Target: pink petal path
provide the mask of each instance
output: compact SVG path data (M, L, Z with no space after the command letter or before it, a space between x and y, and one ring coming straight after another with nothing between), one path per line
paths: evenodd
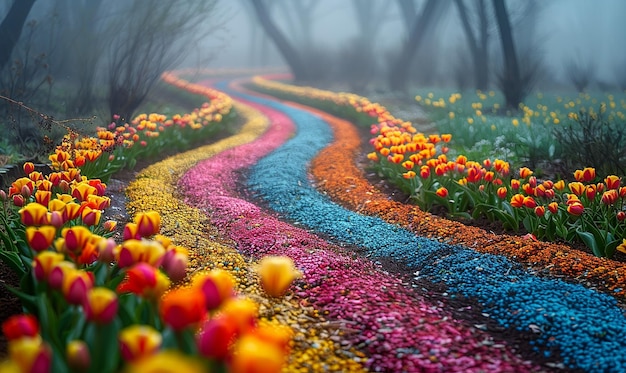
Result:
M242 103L254 107L269 118L271 125L267 132L255 141L225 151L197 164L178 181L188 204L203 210L222 233L236 242L241 253L257 257L268 255L286 255L291 257L305 277L296 284L294 294L321 310L329 319L338 321L345 332L341 344L358 348L369 357L365 365L371 371L436 372L517 372L540 371L538 367L516 355L510 346L495 340L489 334L455 319L443 309L446 305L441 302L433 302L401 279L386 272L380 266L332 244L305 230L281 221L238 195L236 187L242 171L283 143L293 134L295 126L286 115L262 105L239 99Z

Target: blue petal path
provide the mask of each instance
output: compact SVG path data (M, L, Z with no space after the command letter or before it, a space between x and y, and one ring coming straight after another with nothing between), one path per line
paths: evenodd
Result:
M297 135L253 166L247 186L284 217L301 223L317 231L334 237L337 241L366 248L371 255L389 257L402 262L434 281L440 281L449 286L450 291L468 297L476 297L484 306L484 310L502 326L542 333L536 342L538 351L543 351L552 346L558 347L566 366L592 372L626 371L626 320L615 299L582 286L554 279L539 278L526 272L520 265L500 256L478 253L466 248L450 245L422 237L378 219L357 214L334 203L314 189L309 183L307 169L310 160L332 140L332 131L324 121L311 114L276 101L227 90L228 94L265 105L284 112L297 124Z

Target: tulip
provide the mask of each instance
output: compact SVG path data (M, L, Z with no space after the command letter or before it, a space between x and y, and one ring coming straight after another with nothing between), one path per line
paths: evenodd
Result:
M124 241L131 240L137 240L141 239L141 235L138 232L138 225L135 223L127 223L124 228L123 233L123 239Z
M186 270L188 262L188 251L184 248L175 246L171 246L173 248L166 251L162 263L162 267L165 272L173 282L178 282L185 278L186 274Z
M104 210L110 207L111 202L110 198L97 195L89 195L88 198L87 203L93 208L100 210Z
M537 205L535 200L530 196L526 196L525 198L524 196L523 202L522 202L525 207L530 208L535 208Z
M28 178L24 177L18 179L12 183L11 187L9 189L9 195L10 197L18 194L21 194L24 189L25 185L30 191L34 190L35 186L34 187L34 182Z
M520 177L521 179L525 179L531 176L534 173L530 169L526 167L522 167L519 171Z
M36 337L39 333L39 324L35 316L28 314L17 314L19 315L14 315L5 320L2 324L2 331L4 336L10 341L26 337Z
M106 231L111 232L115 231L115 230L117 226L117 221L112 220L108 220L103 223L103 227Z
M23 165L23 170L26 175L28 175L35 171L35 167L33 163L31 162L25 162Z
M97 242L98 254L98 260L103 263L110 264L115 260L116 254L116 250L117 244L113 238L102 238Z
M45 342L44 343L39 335L35 337L26 337L11 341L9 344L8 349L10 358L20 367L21 372L38 373L46 373L51 372L52 358L52 352L49 346Z
M144 359L138 359L130 364L124 372L127 373L179 373L183 372L188 373L206 373L207 371L201 362L194 358L173 350L166 350L149 356Z
M126 267L141 262L147 263L155 267L159 267L162 262L165 250L161 244L155 241L141 240L130 239L125 241L121 244L118 256L118 265L121 267Z
M568 184L568 186L571 192L575 194L577 196L582 196L586 189L584 185L580 182L572 182Z
M87 226L94 226L99 224L101 217L102 211L97 209L93 209L89 207L85 207L82 211L81 216L83 224Z
M67 344L66 349L66 358L69 366L73 371L80 372L85 372L89 369L91 362L91 358L88 346L84 341L80 340L72 340Z
M87 293L93 286L94 281L92 272L87 272L77 269L69 270L64 273L62 286L62 290L65 300L70 304L81 305L85 302Z
M8 201L8 197L6 192L5 191L0 189L0 202L2 202L4 203Z
M88 184L96 189L96 195L99 196L104 196L106 192L106 184L102 183L100 179L89 179Z
M266 322L261 324L250 333L254 334L257 337L264 341L269 342L275 345L281 349L285 354L288 354L290 349L290 342L293 336L293 330L289 327L285 325L279 324L271 324Z
M83 226L75 226L70 228L66 228L62 230L63 244L64 242L63 248L70 252L76 253L80 253L91 237L92 233L87 227Z
M160 232L161 220L159 213L155 211L147 211L149 212L138 213L135 217L134 221L138 227L137 233L143 237L149 237Z
M606 205L613 205L617 200L619 196L618 193L616 189L610 189L602 194L601 201Z
M481 171L478 167L469 167L467 170L467 178L468 182L474 183L480 181L483 175Z
M507 197L508 191L506 187L501 187L499 188L498 188L496 193L498 197L499 198L503 200Z
M96 188L92 186L87 183L82 182L75 185L71 187L71 195L79 201L87 201L89 195L97 194Z
M539 217L543 217L545 214L545 207L543 206L536 206L534 209L535 214Z
M596 189L595 185L588 185L586 188L585 193L586 191L586 196L589 201L593 201L595 199L596 193Z
M614 175L608 175L604 180L605 183L607 187L607 189L618 189L620 186L621 180L618 176Z
M301 277L301 274L295 267L292 259L286 256L267 256L262 258L259 264L259 272L261 284L267 294L274 297L278 297L284 294L294 279ZM437 194L443 197L443 191L438 190ZM445 195L447 195L447 191L444 187Z
M39 227L31 226L26 227L25 233L27 242L30 247L35 251L39 252L45 250L50 247L56 235L56 227L49 225Z
M44 206L38 203L32 202L34 203L30 203L18 211L21 217L21 221L24 225L29 226L33 226L42 225L46 223L46 216L48 209Z
M125 293L130 292L145 298L154 299L159 299L170 286L170 280L162 273L157 269L149 264L140 262L128 269L125 279L118 285L117 290L118 293Z
M412 179L416 177L416 173L413 171L409 171L402 173L402 177L405 179Z
M118 337L121 355L124 360L131 362L155 354L160 349L162 342L162 336L157 330L150 326L146 325L139 325L135 324L124 329L120 332Z
M580 202L577 202L570 204L567 208L568 213L572 214L570 215L578 216L582 215L584 211L584 207Z
M582 170L577 170L574 172L574 176L576 180L580 182L587 183L591 181L596 178L596 173L594 168L587 167Z
M436 194L440 197L444 198L448 196L448 191L445 187L441 187L437 189Z
M50 225L58 229L59 229L63 226L65 222L62 213L58 211L51 211L53 212L48 212L46 216L46 222Z
M178 288L167 293L162 297L159 306L159 313L164 323L171 327L174 331L179 331L196 324L204 318L206 313L206 309L205 298L202 292L192 288Z
M235 280L229 272L219 269L214 269L209 272L202 272L195 275L192 279L192 287L200 289L205 297L206 305L208 310L216 310L226 300L233 297L235 294L234 290Z
M78 204L74 202L69 202L65 205L64 214L64 221L68 221L76 219L80 214L81 210L81 206Z
M427 179L430 175L430 168L427 166L425 165L420 168L420 177L424 179Z
M87 320L100 324L107 324L113 321L117 313L118 307L118 299L115 292L107 288L102 287L99 287L88 290L85 302L83 303L83 307L85 314Z
M268 373L281 372L286 359L280 348L253 335L245 335L235 344L233 356L229 371L233 373Z
M548 208L549 210L552 214L556 214L558 211L558 203L556 202L552 202L548 204Z
M220 310L222 314L228 315L234 322L237 328L238 334L245 334L254 328L257 322L258 306L255 302L247 298L238 297L236 298L232 298L224 303Z
M47 278L48 280L48 284L54 289L61 289L63 284L63 280L68 272L70 272L76 269L75 264L71 262L63 260L63 261L53 264L51 268Z
M51 192L54 185L48 180L42 180L36 183L37 189L43 191L47 191Z
M626 239L623 239L622 243L621 244L617 246L616 250L620 251L621 252L626 254Z
M618 221L622 222L622 221L626 220L626 212L622 211L618 211L620 212L617 212L616 217L618 220Z
M510 186L512 187L510 188L517 191L519 189L521 185L520 181L517 179L511 179Z
M510 202L511 206L517 208L521 208L523 205L524 207L524 196L521 194L516 194L511 198Z
M220 314L215 317L205 321L196 338L199 353L204 356L212 359L225 360L229 353L229 349L236 336L237 328L233 320L227 315Z
M45 207L47 207L51 199L51 197L52 193L50 191L46 191L40 189L35 192L35 201Z
M64 255L62 254L50 251L42 251L35 257L32 263L34 273L35 277L38 281L42 281L47 280L53 267L64 260Z

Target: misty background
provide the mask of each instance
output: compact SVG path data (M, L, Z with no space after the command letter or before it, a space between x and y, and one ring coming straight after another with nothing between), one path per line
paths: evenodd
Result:
M296 83L366 94L369 90L394 91L411 98L411 89L439 86L462 90L491 89L503 92L509 107L514 107L534 89L601 90L626 90L626 52L624 48L626 1L616 0L203 0L156 1L148 0L0 0L0 95L61 117L98 113L102 117L118 114L130 119L158 81L162 71L184 67L213 68L280 68L293 74ZM8 117L12 106L4 102L1 108Z

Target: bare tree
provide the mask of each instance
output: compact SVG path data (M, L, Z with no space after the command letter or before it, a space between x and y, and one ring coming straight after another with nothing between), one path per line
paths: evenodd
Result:
M106 33L113 36L108 47L108 102L111 115L116 114L128 119L145 98L153 84L157 81L163 72L183 60L192 48L220 27L214 16L216 0L152 1L149 7L144 1L134 0L120 3L120 7L109 12L109 21Z
M590 83L592 82L595 71L595 67L592 61L582 62L579 55L578 58L569 60L565 65L565 71L566 75L569 80L574 86L578 92L582 92L586 90Z
M466 36L470 53L472 57L474 72L474 80L476 88L482 90L486 90L489 85L489 60L488 56L489 36L489 22L485 0L475 0L474 5L477 15L478 20L470 20L469 12L465 4L464 0L455 0L462 26ZM472 24L477 25L477 29L472 28Z
M306 81L310 78L305 63L297 49L292 44L277 26L272 19L264 1L260 0L250 0L253 6L260 24L268 36L271 38L289 66L293 74L296 81Z
M14 1L8 13L0 25L0 70L6 65L10 58L13 50L19 39L27 17L36 0L14 0Z
M513 38L510 21L504 0L493 0L493 5L498 26L503 54L504 60L504 70L500 78L502 90L505 97L506 108L517 108L518 104L522 101L525 95L523 91L523 86L518 61L517 54Z
M420 14L412 25L412 28L408 40L404 45L401 52L392 67L389 79L389 84L391 89L397 91L405 91L408 78L408 74L412 59L420 45L428 28L437 21L437 7L441 6L442 1L432 0L427 0L426 4L424 5Z

